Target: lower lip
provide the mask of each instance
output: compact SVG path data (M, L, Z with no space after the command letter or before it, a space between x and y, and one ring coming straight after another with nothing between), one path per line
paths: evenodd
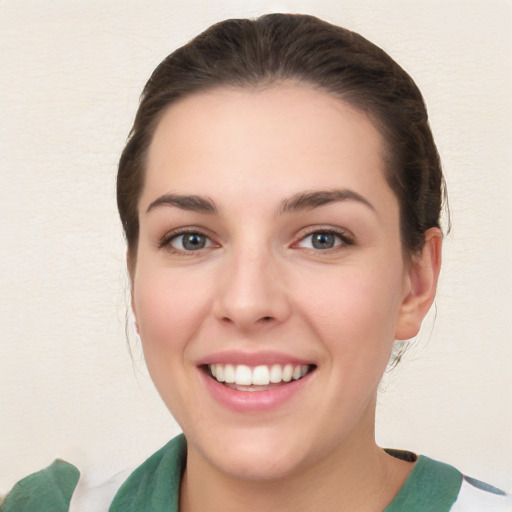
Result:
M201 376L208 390L215 400L222 405L227 408L237 412L258 412L267 411L278 408L290 400L306 386L315 371L309 373L300 379L290 382L275 388L263 391L241 391L227 387L209 376L205 371L201 370Z

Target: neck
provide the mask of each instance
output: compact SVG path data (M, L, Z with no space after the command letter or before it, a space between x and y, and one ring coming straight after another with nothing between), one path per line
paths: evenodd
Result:
M180 495L180 511L185 512L215 512L219 510L226 512L273 510L300 512L319 510L326 512L364 512L384 509L392 500L412 470L413 464L401 461L388 455L375 444L373 422L366 422L372 425L365 433L359 430L314 464L272 480L252 480L240 478L218 470L190 447L187 457L187 468L183 477Z

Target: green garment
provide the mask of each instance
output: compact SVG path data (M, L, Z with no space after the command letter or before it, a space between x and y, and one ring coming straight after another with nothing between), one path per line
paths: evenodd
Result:
M410 475L392 502L383 512L403 512L407 511L428 512L442 512L449 511L456 500L462 483L462 474L452 466L436 461L424 456L420 456ZM400 453L396 451L392 451L393 456Z
M182 433L172 440L138 467L122 485L109 508L109 512L178 512L178 506L180 482L186 461L186 440ZM462 474L451 466L420 456L408 479L393 501L383 512L448 512L457 499L462 481ZM70 499L79 477L78 470L73 466L62 461L57 461L48 468L29 476L16 485L0 507L0 512L68 512ZM389 451L395 456L407 458L407 452Z
M178 512L179 493L181 476L185 468L186 460L186 442L184 434L180 434L155 453L133 472L123 484L116 495L110 507L108 512Z
M72 465L61 460L57 460L47 468L28 476L16 484L5 499L0 501L0 512L68 512L70 500L79 479L80 474L77 468Z

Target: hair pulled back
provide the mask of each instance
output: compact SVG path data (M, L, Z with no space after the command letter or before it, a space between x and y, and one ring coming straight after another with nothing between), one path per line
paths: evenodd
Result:
M334 95L366 113L382 135L386 145L386 177L399 202L402 245L411 255L422 248L426 229L439 226L444 193L444 182L439 158L428 122L428 117L421 93L409 75L382 50L358 34L308 15L282 14L268 14L255 19L232 19L215 24L163 60L153 73L143 90L135 121L120 159L117 180L117 195L118 207L132 263L136 257L139 232L138 203L142 192L147 153L158 123L168 107L183 97L217 87L265 87L285 81L300 82Z

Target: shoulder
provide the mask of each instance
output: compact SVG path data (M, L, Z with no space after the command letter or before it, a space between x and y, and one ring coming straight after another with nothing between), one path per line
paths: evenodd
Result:
M17 483L8 494L0 498L0 512L65 512L77 510L85 510L104 511L108 509L112 512L156 512L177 510L181 476L185 466L186 454L186 442L183 435L179 435L150 457L129 475L127 471L120 472L106 481L89 476L81 478L79 470L73 465L61 460L56 460L48 467L26 477ZM175 502L175 509L170 505Z
M111 512L139 512L143 510L147 512L159 512L164 509L170 512L177 512L181 477L185 468L186 458L186 441L184 435L180 434L149 458L131 474L121 487L115 497L109 510Z
M452 466L420 455L411 474L391 504L386 508L384 512L403 512L413 510L417 512L512 512L511 497L494 487L463 475L459 470ZM397 456L399 452L393 451L393 455Z
M56 460L49 467L28 476L17 483L8 494L0 501L0 512L68 512L71 498L80 477L80 473L76 467L62 460Z
M88 472L81 477L79 470L73 465L62 460L56 460L49 466L20 480L7 495L0 497L0 512L64 512L80 510L123 512L149 512L165 510L172 512L173 508L166 508L162 505L175 502L177 507L180 481L186 458L186 442L183 435L179 435L155 453L133 472L123 471L106 480L93 472Z

